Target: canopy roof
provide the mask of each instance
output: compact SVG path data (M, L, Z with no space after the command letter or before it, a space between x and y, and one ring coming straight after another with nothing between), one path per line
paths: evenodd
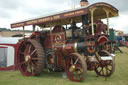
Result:
M70 24L73 19L76 23L82 22L81 21L81 15L88 14L89 16L89 21L91 17L91 11L94 10L95 10L94 13L94 20L97 19L102 19L107 18L106 12L110 13L109 14L109 17L113 17L118 16L118 10L116 8L109 4L107 3L101 2L99 3L92 4L90 5L85 7L75 8L77 9L68 10L60 12L54 14L46 15L48 16L43 16L35 18L22 21L14 23L11 24L11 28L21 27L31 25L37 25L43 27L48 27L58 25Z

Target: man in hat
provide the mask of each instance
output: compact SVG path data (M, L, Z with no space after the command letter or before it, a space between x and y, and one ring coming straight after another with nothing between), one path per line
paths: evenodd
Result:
M86 15L82 15L82 24L84 28L87 28L88 22L88 14L84 14ZM88 0L81 0L80 3L81 7L86 6L88 6L89 2L88 4Z

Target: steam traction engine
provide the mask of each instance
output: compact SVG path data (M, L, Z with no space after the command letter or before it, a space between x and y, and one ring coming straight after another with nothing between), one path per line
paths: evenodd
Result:
M37 25L41 27L42 28L46 27L50 27L50 31L33 32L31 36L29 38L25 38L19 41L18 57L17 60L20 72L24 75L27 76L35 76L41 73L42 70L46 68L50 70L51 71L66 71L67 75L68 78L73 81L80 81L84 79L85 79L87 71L88 70L92 71L93 70L95 71L97 75L107 77L111 76L114 71L115 67L114 58L112 54L107 51L107 45L109 32L108 31L106 27L105 29L107 30L103 31L102 30L104 27L102 22L102 24L96 23L96 28L94 28L94 23L93 19L101 19L106 18L106 14L107 16L107 21L110 15L110 17L112 17L117 16L118 10L112 6L106 3L96 3L87 7L71 10L57 14L48 16L26 21L15 23L11 25L12 28L24 26L29 25L33 25L33 29L35 29L35 25ZM67 25L65 28L62 26L69 24L70 24L71 21L76 22L76 23L81 22L81 15L87 14L88 12L90 19L92 23L87 27L89 28L85 30L82 26L82 29L76 26L77 25L72 25L68 29ZM86 31L86 34L83 32ZM92 14L96 14L95 16ZM109 26L105 26L108 27L109 29Z

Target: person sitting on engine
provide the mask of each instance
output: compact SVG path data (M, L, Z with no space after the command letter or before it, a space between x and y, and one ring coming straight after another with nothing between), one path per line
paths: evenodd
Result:
M56 25L53 29L52 32L54 33L61 32L65 31L65 28L64 27L60 25Z
M71 24L71 26L72 27L68 28L72 30L72 37L73 39L79 36L79 32L78 31L80 28L76 26L76 22L74 20Z
M98 34L106 34L107 28L107 27L101 20L97 20L95 21L96 25L96 29L95 33Z

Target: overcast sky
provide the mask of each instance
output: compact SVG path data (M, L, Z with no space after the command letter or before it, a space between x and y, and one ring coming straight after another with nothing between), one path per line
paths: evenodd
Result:
M79 5L80 0L0 0L0 27L3 27L10 28L10 25L11 23L32 18L45 15L52 13L53 13L65 10L70 9L75 5L77 8ZM113 27L115 29L125 31L123 32L128 33L128 20L127 22L128 16L128 4L127 6L128 0L89 0L90 5L91 3L100 2L105 2L109 3L113 5L117 8L119 9L119 16L115 18L111 19L110 20L110 27Z

